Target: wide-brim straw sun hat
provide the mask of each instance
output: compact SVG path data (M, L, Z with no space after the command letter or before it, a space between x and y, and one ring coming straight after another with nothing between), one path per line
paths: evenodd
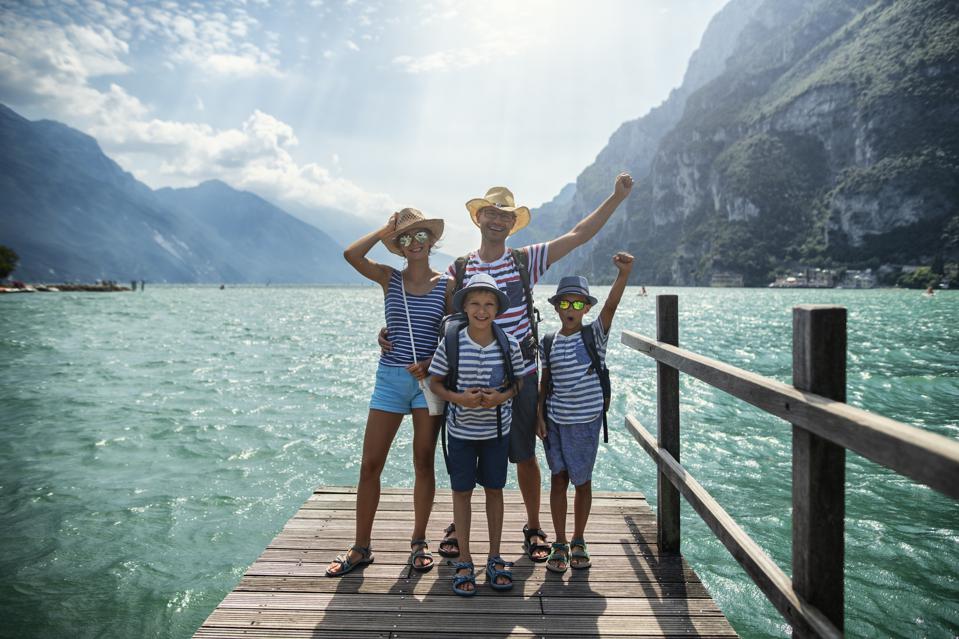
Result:
M478 219L478 212L485 207L491 207L501 210L516 213L516 221L509 234L512 235L528 225L530 221L530 209L525 206L516 207L513 193L505 187L497 186L489 189L483 198L473 198L465 204L475 225L480 226Z
M469 292L480 290L488 290L496 295L498 303L498 309L497 316L509 309L509 298L497 287L495 279L487 273L475 273L466 285L454 294L452 302L455 312L463 312L463 305L465 298Z
M399 211L394 231L380 240L390 252L400 256L404 256L402 249L395 240L404 233L418 229L424 229L430 232L434 243L440 239L444 231L444 220L436 218L426 218L423 213L416 209L408 207Z

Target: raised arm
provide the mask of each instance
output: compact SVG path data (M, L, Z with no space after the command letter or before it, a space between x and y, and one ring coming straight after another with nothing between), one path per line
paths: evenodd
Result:
M635 258L627 252L618 252L613 258L613 264L618 270L617 276L612 286L602 309L599 317L603 327L604 333L609 333L614 315L623 294Z
M344 251L343 255L347 262L364 277L380 284L385 292L388 286L392 268L386 265L380 264L366 257L367 253L372 249L375 244L395 230L398 214L394 213L383 227L368 233L348 246Z
M554 264L574 249L592 239L605 224L622 201L626 199L632 189L633 181L629 173L622 173L617 176L614 187L614 191L598 208L585 218L578 222L575 227L565 234L552 240L548 243L547 266Z

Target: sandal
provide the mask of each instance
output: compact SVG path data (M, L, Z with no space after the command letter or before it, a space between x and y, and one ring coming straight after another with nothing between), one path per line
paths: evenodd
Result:
M546 543L547 535L540 529L532 529L526 524L523 529L523 533L525 540L523 546L525 552L533 562L540 563L547 561L548 557L547 555L537 558L533 556L533 553L540 550L549 552L550 546ZM530 540L535 536L542 538L545 541L535 543Z
M566 572L569 566L569 544L558 542L554 542L551 546L551 551L546 560L546 569L555 573L562 574ZM564 564L562 568L557 568L554 562L561 562Z
M426 572L433 568L434 564L433 554L428 549L429 540L422 538L420 539L415 539L410 542L411 547L411 551L408 562L415 571L422 572ZM428 561L428 563L417 564L418 557Z
M461 596L468 597L476 595L476 581L474 564L471 562L446 562L453 567L454 571L452 582L452 588L454 593ZM461 587L464 583L469 583L473 585L473 590L466 590ZM460 569L467 569L470 571L466 574L456 574Z
M585 540L582 538L574 538L570 543L571 548L581 547L582 551L573 551L570 555L570 566L574 569L585 569L591 567L591 560ZM576 558L580 560L579 562L575 562Z
M497 555L488 558L486 569L487 584L495 590L502 591L513 589L513 578L512 573L508 568L512 566L513 562L504 561L501 556ZM497 583L498 577L504 577L508 579L508 583ZM503 565L504 569L497 569L495 565Z
M372 564L375 560L369 546L363 547L353 544L347 552L336 557L332 562L339 564L339 570L335 572L331 572L328 568L324 574L328 577L340 577L350 572L356 568L362 565ZM360 558L354 561L349 560L349 554L352 550L360 554Z
M459 557L460 552L457 538L450 538L449 534L456 531L454 523L451 523L444 531L445 535L444 538L440 543L438 551L441 556L449 558L454 558ZM444 549L444 546L451 546L455 547L455 550Z

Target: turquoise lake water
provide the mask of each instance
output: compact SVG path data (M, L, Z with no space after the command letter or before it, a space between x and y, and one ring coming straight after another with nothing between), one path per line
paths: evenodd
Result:
M355 485L363 427L376 363L375 332L382 323L382 297L378 288L217 288L148 286L145 292L32 294L0 296L0 635L15 637L189 637L317 485ZM959 440L959 290L924 298L916 291L655 289L645 299L629 288L615 320L614 334L625 328L655 336L655 293L679 294L681 346L788 383L791 379L791 307L806 303L844 304L849 310L848 402L892 418ZM846 631L849 636L954 637L959 631L959 504L850 453L847 457ZM682 393L682 463L788 574L790 567L791 426L684 375ZM608 359L613 376L610 443L600 449L594 481L597 490L642 491L655 504L655 466L621 425L629 413L655 433L655 365L611 338ZM683 504L683 552L737 630L745 637L787 636L781 618L693 511ZM383 477L385 485L412 487L410 429L400 433ZM543 286L536 293L541 310L553 288ZM438 484L449 486L439 462ZM556 328L549 310L543 326Z

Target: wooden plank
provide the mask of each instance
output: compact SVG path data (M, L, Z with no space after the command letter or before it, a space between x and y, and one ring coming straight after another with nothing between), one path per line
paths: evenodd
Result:
M711 596L699 581L681 582L662 582L654 581L614 582L594 581L570 575L566 580L555 578L551 574L547 577L518 581L509 596L522 597L546 596L559 597L648 598L657 599L676 598L704 599ZM451 591L449 583L421 577L405 579L367 577L363 579L349 579L349 575L336 579L321 577L291 576L293 577L245 575L234 590L256 592L302 592L347 594L368 593L387 593L398 595L428 594L432 596L456 596Z
M844 614L844 572L845 448L794 425L792 441L792 583L796 594L821 611L841 633L843 628ZM838 306L798 306L793 309L793 383L796 388L841 402L846 400L846 309ZM812 629L800 627L793 630L795 637L812 637Z
M812 433L954 498L959 500L959 443L949 438L884 417L811 393L796 389L788 385L630 331L622 331L622 343L682 372L690 375Z
M679 371L657 361L657 405L658 445L667 451L679 462L680 456ZM680 499L679 492L668 480L661 470L657 477L657 542L663 552L680 552ZM657 340L677 347L679 330L678 321L678 295L656 295Z
M241 579L238 585L211 614L195 636L200 638L223 637L279 638L308 637L424 637L438 639L449 634L451 614L470 637L502 637L677 636L727 637L735 634L692 569L680 555L660 553L655 541L655 520L646 501L633 493L597 499L605 511L590 519L597 532L588 532L594 568L555 575L522 555L520 530L525 519L522 502L517 491L507 491L506 525L502 548L506 558L515 558L513 591L491 592L478 565L479 596L465 600L451 591L452 570L437 553L437 566L428 573L415 573L407 563L412 504L410 490L392 490L386 502L394 507L379 513L374 530L375 563L333 580L323 575L330 558L344 550L353 532L353 498L348 488L315 492ZM482 563L487 543L485 516L480 507L473 522L474 557Z
M738 562L742 565L754 582L783 616L794 627L810 628L820 636L837 638L843 636L823 614L796 593L789 578L745 532L695 479L665 451L657 447L654 438L634 418L627 416L626 427L673 483Z

